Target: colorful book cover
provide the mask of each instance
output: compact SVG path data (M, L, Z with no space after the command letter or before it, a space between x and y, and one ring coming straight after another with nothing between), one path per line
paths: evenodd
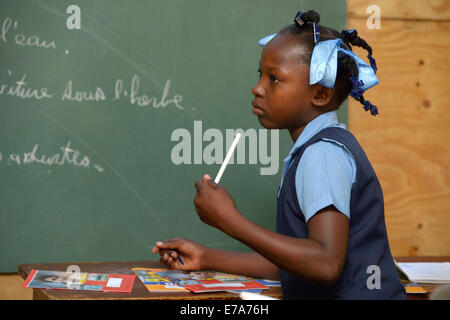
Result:
M169 270L165 269L145 268L133 268L132 270L134 271L140 280L150 292L190 292L182 286L177 285L177 283L171 280L155 273Z
M155 272L157 275L170 280L180 286L183 286L184 288L196 293L222 291L239 291L259 289L268 289L265 285L248 277L232 274L210 271L197 271L187 272L175 270L164 270Z
M269 287L274 287L281 286L281 285L280 281L276 280L264 279L254 279L257 281Z
M84 273L67 272L61 271L38 270L33 269L28 276L22 287L27 288L53 289L66 290L83 290L109 292L119 292L130 293L134 283L135 275L117 274Z

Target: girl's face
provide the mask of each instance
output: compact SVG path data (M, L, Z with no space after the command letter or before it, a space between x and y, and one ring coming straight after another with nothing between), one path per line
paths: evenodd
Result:
M312 88L309 84L309 66L301 62L301 55L308 54L305 49L293 39L284 35L276 35L263 49L261 57L259 70L260 76L258 83L253 87L252 92L254 96L252 103L253 107L252 111L258 118L262 126L268 129L288 129L291 133L296 130L303 127L313 118L314 111L311 102L314 95Z

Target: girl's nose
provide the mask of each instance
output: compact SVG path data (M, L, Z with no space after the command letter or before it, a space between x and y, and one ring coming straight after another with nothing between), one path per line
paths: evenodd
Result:
M258 81L258 82L252 89L252 93L256 98L256 96L260 97L264 97L265 93L264 89L260 83L262 81Z

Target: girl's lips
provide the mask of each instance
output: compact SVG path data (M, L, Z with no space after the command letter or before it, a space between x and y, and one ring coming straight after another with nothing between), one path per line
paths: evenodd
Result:
M253 109L252 107L252 112L256 115L262 115L264 114L264 110L259 107L259 106L254 103L252 103Z
M257 107L253 107L252 110L252 112L256 115L263 115L264 113L265 112L261 109Z

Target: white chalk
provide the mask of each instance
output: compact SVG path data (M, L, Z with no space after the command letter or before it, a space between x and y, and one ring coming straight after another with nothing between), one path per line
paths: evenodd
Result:
M225 169L229 162L234 150L236 147L238 143L241 136L241 134L239 133L237 133L227 154L223 163L222 164L220 169L214 181L217 185L218 184Z

